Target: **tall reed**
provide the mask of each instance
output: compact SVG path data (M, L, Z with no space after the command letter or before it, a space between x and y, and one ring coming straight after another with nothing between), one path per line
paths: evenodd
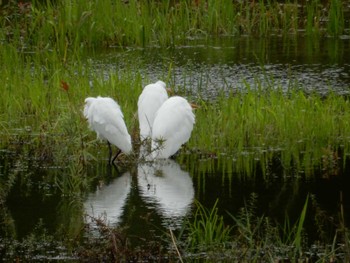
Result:
M330 3L328 17L328 23L327 30L328 28L328 33L333 36L337 36L343 33L344 29L344 20L343 5L343 1L339 0L331 0Z
M344 30L344 8L341 0L332 0L329 5L324 6L318 1L307 1L305 5L299 5L297 1L288 1L281 3L275 0L263 1L233 1L226 0L218 2L213 0L203 1L137 1L101 1L66 0L57 2L50 2L34 1L25 5L12 2L3 10L3 18L0 24L5 39L20 47L39 51L45 49L56 49L66 61L71 51L78 52L82 47L113 46L138 46L155 45L170 46L187 43L188 38L246 34L265 36L269 34L295 35L304 30L309 35L313 32L323 32L327 30L329 35L340 35ZM322 25L319 21L325 21ZM328 17L327 21L324 17Z

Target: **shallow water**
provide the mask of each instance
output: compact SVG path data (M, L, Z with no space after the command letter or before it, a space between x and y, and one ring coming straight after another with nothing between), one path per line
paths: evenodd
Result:
M302 175L296 176L285 172L283 177L279 168L277 167L270 171L274 176L268 180L258 173L252 178L242 177L236 173L221 174L217 171L198 174L173 160L168 160L164 162L148 164L139 164L137 168L123 173L116 171L111 171L116 177L107 185L98 188L97 192L92 192L84 203L86 213L91 214L91 207L100 207L100 196L104 196L107 201L111 196L110 192L112 187L115 196L128 191L123 197L114 199L114 206L109 202L101 212L106 212L109 223L115 225L127 225L130 221L130 211L133 210L133 221L138 225L144 226L148 224L162 224L165 228L180 229L184 219L191 216L191 212L195 209L194 201L197 200L210 209L218 199L218 206L227 223L233 223L232 219L226 212L236 215L249 201L253 193L257 195L256 212L260 215L266 215L282 224L287 215L292 222L299 217L308 194L315 198L317 208L323 210L329 218L338 216L341 202L345 211L350 211L350 195L348 188L350 181L348 176L350 168L349 164L335 176L328 178L317 176L310 178L306 178ZM309 210L307 229L311 239L316 237L316 228L313 226L316 206ZM350 223L350 214L345 214L346 223ZM102 161L99 165L105 165Z
M350 37L344 37L323 39L319 41L313 38L284 38L276 36L269 38L253 38L249 37L233 38L222 38L214 40L193 40L186 45L168 49L152 48L131 48L123 50L117 48L100 51L94 55L90 55L92 67L97 71L101 70L107 73L110 70L129 70L134 68L133 64L137 61L138 65L136 72L140 72L145 79L144 84L159 79L167 80L172 87L184 88L194 95L206 98L213 98L221 91L232 91L265 88L280 88L286 91L290 88L297 87L308 92L317 92L323 94L333 91L339 94L348 94L350 83Z
M345 223L350 225L350 194L348 187L350 180L348 176L350 168L349 164L335 176L328 178L317 176L307 179L301 175L297 177L291 173L284 172L281 177L281 170L277 167L270 172L275 175L268 180L258 173L252 177L244 177L236 173L229 173L223 174L218 171L202 173L198 174L185 165L173 160L149 164L139 164L135 167L121 169L107 164L107 160L103 159L88 168L88 176L95 179L91 184L91 190L81 202L58 194L57 189L44 189L45 185L38 179L28 183L26 179L28 172L35 173L35 177L47 178L58 172L64 177L64 171L54 171L50 169L23 170L17 173L18 179L7 198L6 203L6 209L2 211L1 220L6 223L1 230L3 236L11 236L19 239L29 234L39 225L47 229L48 233L54 234L62 227L67 235L76 235L84 222L89 223L94 227L96 222L93 218L103 219L109 226L126 226L128 234L135 244L143 244L145 239L153 240L160 237L164 231L180 229L184 221L190 217L195 209L195 199L210 209L218 199L219 214L223 215L227 224L234 223L228 212L236 217L241 208L246 206L254 192L257 198L255 212L259 215L265 215L282 224L287 216L293 223L299 216L308 194L313 197L318 205L309 204L306 225L309 241L317 240L317 227L314 222L318 209L324 211L324 224L331 229L335 227L331 222L336 221L340 211L341 197L345 215Z
M264 177L257 164L254 175L244 176L239 173L223 173L219 167L204 172L199 169L193 169L200 164L182 160L172 160L159 164L139 164L135 167L118 169L108 166L104 156L100 156L87 171L91 188L83 200L72 201L72 197L62 196L53 178L71 173L66 168L33 166L25 160L16 161L15 155L2 150L0 157L0 174L4 179L13 176L13 187L2 204L1 215L2 226L0 235L15 238L21 238L32 232L35 227L41 224L52 234L63 228L73 236L80 231L84 222L94 223L90 216L96 217L103 216L110 225L130 226L127 231L131 237L145 237L151 240L159 236L169 228L178 230L195 209L194 201L197 200L210 209L218 198L219 213L224 215L227 223L233 222L226 212L236 215L241 207L245 206L253 192L257 194L256 213L266 215L283 224L286 213L294 221L300 214L307 195L311 194L317 203L309 212L307 219L307 229L311 243L318 234L314 219L318 211L323 211L326 219L330 221L339 216L340 204L344 208L346 225L350 223L349 161L339 167L338 173L329 175L316 169L313 177L284 170L277 163L271 167L269 178ZM350 84L350 37L343 37L335 39L329 38L319 41L303 38L284 39L278 36L269 39L241 38L226 38L215 40L191 40L187 45L174 48L162 49L156 47L143 49L135 48L100 50L94 54L87 54L87 62L92 69L91 74L102 72L107 77L110 70L123 71L133 69L135 73L142 75L145 84L158 79L167 80L173 87L186 90L189 94L213 100L219 92L263 88L280 88L286 91L291 87L297 87L309 92L314 91L324 94L333 91L339 94L348 95ZM203 164L208 160L200 160ZM236 165L231 161L228 165ZM137 242L145 242L137 238Z
M136 168L124 172L120 172L114 167L109 167L107 177L113 178L109 184L103 185L98 185L96 192L90 193L84 203L84 208L87 215L87 221L89 222L90 216L94 218L103 218L110 226L129 226L128 232L130 236L149 238L160 235L169 228L174 229L180 229L185 218L191 214L192 209L195 196L195 190L192 178L189 172L181 168L179 164L173 160L167 160L155 163L138 164ZM100 165L105 166L106 162L101 162Z

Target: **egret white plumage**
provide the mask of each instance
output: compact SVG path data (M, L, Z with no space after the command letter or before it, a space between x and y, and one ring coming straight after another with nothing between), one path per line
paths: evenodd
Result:
M178 96L174 96L164 102L157 112L153 123L152 136L152 152L153 158L160 159L168 158L176 153L180 149L181 145L187 142L191 135L195 121L195 115L193 114L192 107L185 98Z
M152 133L152 129L156 113L161 106L168 98L168 96L166 88L166 84L162 81L158 81L155 83L153 83L146 86L144 88L138 99L138 114L140 130L140 134L141 140L151 137Z
M129 155L132 151L131 137L128 132L126 125L124 121L124 117L119 105L112 98L106 97L102 97L98 96L97 98L91 97L85 99L84 115L87 120L89 124L90 129L94 130L97 134L97 137L103 140L107 140L108 145L110 154L109 160L113 163L121 151ZM119 148L117 155L111 161L112 155L112 150L110 144L112 144Z

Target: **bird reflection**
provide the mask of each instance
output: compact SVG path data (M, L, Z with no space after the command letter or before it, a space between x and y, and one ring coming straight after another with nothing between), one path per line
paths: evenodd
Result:
M124 210L125 203L131 189L131 177L129 172L125 172L122 176L115 179L109 184L105 185L100 188L95 192L90 194L87 199L84 203L84 208L88 216L87 219L87 223L91 223L93 218L99 218L106 219L106 223L109 225L115 225L119 223Z
M140 164L138 167L138 183L139 193L144 202L151 206L156 208L158 213L165 219L166 224L170 223L174 226L179 224L181 220L189 211L194 198L194 189L192 180L187 172L183 171L177 163L172 160L168 159L166 160L161 160L152 163Z

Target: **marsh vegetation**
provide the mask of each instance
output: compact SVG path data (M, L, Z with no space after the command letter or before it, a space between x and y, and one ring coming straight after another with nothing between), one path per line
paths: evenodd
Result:
M349 63L344 57L349 57L349 6L343 1L307 1L302 4L292 1L130 1L85 1L75 0L56 3L35 1L25 3L10 1L1 9L0 34L0 74L2 81L0 88L0 254L3 259L84 261L179 260L189 261L217 259L247 261L298 261L320 261L349 260L349 193L345 186L348 182L350 140ZM89 131L82 113L84 97L101 95L115 98L121 106L137 153L138 144L137 100L143 86L157 79L163 79L178 94L197 104L195 127L190 140L181 150L175 160L157 168L140 162L135 158L125 158L118 163L118 169L107 165L108 148ZM148 187L169 185L175 176L179 185L188 187L182 207L175 211L161 206L158 197L147 192ZM89 214L87 200L95 200L94 192L110 194L108 190L122 194L119 214L112 218ZM275 62L269 55L272 49L280 49L281 44L283 54L288 54L284 62ZM220 38L230 39L230 49L220 47ZM264 41L259 45L258 39L273 35L277 41ZM323 71L311 70L303 64L311 64ZM237 42L237 39L254 39L247 42ZM300 53L308 57L297 60ZM325 56L324 42L329 46ZM245 52L254 48L254 55ZM238 47L249 42L245 49ZM296 64L302 65L300 69L294 69ZM310 78L311 72L319 77ZM145 174L149 181L143 182Z

